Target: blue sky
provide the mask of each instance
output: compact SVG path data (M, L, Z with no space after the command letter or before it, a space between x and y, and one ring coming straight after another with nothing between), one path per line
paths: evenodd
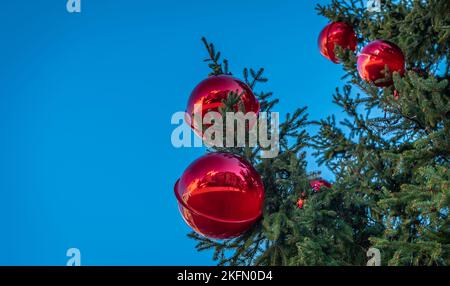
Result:
M333 105L331 96L343 73L342 68L321 57L317 48L317 35L328 20L317 16L314 7L318 1L232 0L226 1L206 0L184 1L121 0L109 1L82 0L82 14L68 14L65 9L65 1L43 0L39 1L2 1L0 13L0 265L66 265L66 249L73 247L80 248L83 265L212 265L211 253L196 253L195 242L185 236L190 231L181 218L173 194L173 184L190 162L204 153L202 148L175 149L171 144L170 137L173 129L170 120L173 113L184 110L189 95L194 86L207 75L208 69L202 61L207 55L199 39L204 35L217 46L230 62L231 71L238 77L244 67L265 68L269 82L260 88L272 91L281 101L276 110L283 114L301 106L308 106L311 119L320 119L332 114L342 117L339 108ZM309 170L318 170L313 158L309 158ZM320 167L326 178L330 173Z

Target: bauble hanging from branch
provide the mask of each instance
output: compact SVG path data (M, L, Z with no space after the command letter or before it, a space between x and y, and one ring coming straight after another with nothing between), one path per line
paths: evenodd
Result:
M344 22L332 22L323 29L319 35L318 42L319 49L321 54L328 59L335 63L339 63L339 60L335 54L334 50L336 46L340 46L345 49L356 50L357 40L354 30L352 26Z
M264 199L264 187L260 176L250 163L237 155L215 152L202 156L191 164L176 183L174 189L181 214L188 225L199 234L212 239L229 239L239 236L249 229L262 215Z
M405 71L405 59L402 50L396 45L388 41L380 40L375 40L366 45L361 51L357 60L357 66L358 72L361 78L379 87L389 86L393 84L392 73L397 72L402 76ZM389 72L389 76L385 75L386 66Z
M192 92L189 98L186 110L186 121L200 137L203 133L202 127L203 119L207 112L219 112L220 107L224 106L223 101L227 99L231 92L240 95L239 101L244 108L246 113L249 112L259 113L260 106L258 101L249 86L240 80L229 75L211 75L196 86ZM239 111L239 105L236 105L234 112ZM198 123L195 119L198 119Z

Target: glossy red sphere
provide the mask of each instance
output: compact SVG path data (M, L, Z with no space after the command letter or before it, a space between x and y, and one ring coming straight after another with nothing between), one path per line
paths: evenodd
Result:
M396 45L387 41L380 40L376 40L366 45L358 56L357 63L357 67L360 77L365 80L373 83L377 86L380 87L392 85L392 78L385 79L385 67L387 66L390 73L397 72L401 75L403 75L405 71L405 59L402 50Z
M356 50L357 40L355 33L352 26L346 23L342 22L332 22L326 26L321 32L318 39L318 44L320 51L322 55L337 64L339 61L334 52L335 47L337 46L354 51Z
M299 199L297 202L297 207L300 209L302 209L304 204L304 200L303 199Z
M318 191L324 186L328 188L331 188L332 186L332 184L325 180L321 179L318 179L310 181L310 185L311 187L314 191Z
M399 92L396 90L394 90L393 94L394 100L398 100L400 96Z
M226 153L209 153L194 161L185 171L175 186L175 194L178 201L180 211L186 223L197 232L209 238L218 239L227 239L239 236L251 227L262 215L264 199L264 187L259 175L252 165L238 156Z
M241 95L240 99L244 108L244 113L253 112L258 115L260 107L259 103L252 91L245 83L229 75L218 75L216 76L211 76L201 82L195 87L190 96L186 110L187 116L186 121L198 134L202 134L204 132L200 132L202 126L200 122L195 122L194 115L197 114L197 118L201 118L203 123L203 118L207 112L212 111L219 112L219 107L223 106L223 100L226 100L231 91ZM239 111L239 103L235 108L235 112Z

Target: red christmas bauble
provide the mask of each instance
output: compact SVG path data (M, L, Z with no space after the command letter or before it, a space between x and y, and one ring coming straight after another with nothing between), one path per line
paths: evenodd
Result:
M310 185L313 190L316 191L320 191L320 189L324 186L330 188L332 187L332 184L325 180L321 179L318 179L310 181Z
M319 35L318 42L319 49L321 54L333 62L338 63L339 61L334 52L336 45L343 47L341 48L349 49L355 51L356 49L357 39L354 31L352 26L346 23L342 22L332 22L323 29Z
M262 215L264 196L264 187L259 175L252 165L240 157L227 153L209 153L194 161L185 171L175 185L175 193L181 214L188 225L193 228L196 232L213 239L227 239L239 236L249 229Z
M393 94L394 100L398 100L400 96L398 91L396 90L394 90Z
M381 40L375 40L366 45L362 50L357 59L357 67L360 77L365 80L373 83L377 86L380 87L392 85L393 81L391 79L375 82L378 80L385 79L385 66L387 66L390 73L397 72L403 75L405 71L405 59L402 50L396 45L390 42Z
M303 199L299 199L297 203L297 207L300 209L302 209L304 204L304 200Z
M245 113L252 112L258 114L260 107L259 103L252 91L245 83L229 75L213 75L204 80L197 85L192 92L189 99L186 111L187 115L186 120L189 125L199 134L204 134L200 132L205 114L210 111L219 112L219 107L223 106L223 100L226 100L231 91L241 95L240 100L243 105ZM201 118L202 122L196 122L195 118ZM236 113L239 109L239 103L235 108Z

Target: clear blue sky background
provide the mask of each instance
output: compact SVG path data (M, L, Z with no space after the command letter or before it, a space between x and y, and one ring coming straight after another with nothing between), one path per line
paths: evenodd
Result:
M110 1L82 0L82 14L68 14L65 9L66 0L1 1L0 13L0 265L66 265L65 251L72 246L81 249L83 265L212 265L211 253L196 253L193 242L186 237L189 229L180 217L173 194L173 184L190 162L205 152L202 148L178 149L172 147L170 138L173 127L169 122L173 113L184 110L190 91L209 72L202 60L207 56L199 38L205 35L228 57L234 75L240 75L243 67L265 68L270 81L263 88L274 92L281 101L276 110L283 114L300 106L308 106L311 119L319 119L331 114L341 116L339 109L331 103L331 96L343 73L341 67L321 57L317 48L317 35L328 20L316 15L315 3L328 1L270 0L198 0L188 1L116 0ZM317 170L314 158L309 158L309 170ZM331 176L325 169L324 177Z

